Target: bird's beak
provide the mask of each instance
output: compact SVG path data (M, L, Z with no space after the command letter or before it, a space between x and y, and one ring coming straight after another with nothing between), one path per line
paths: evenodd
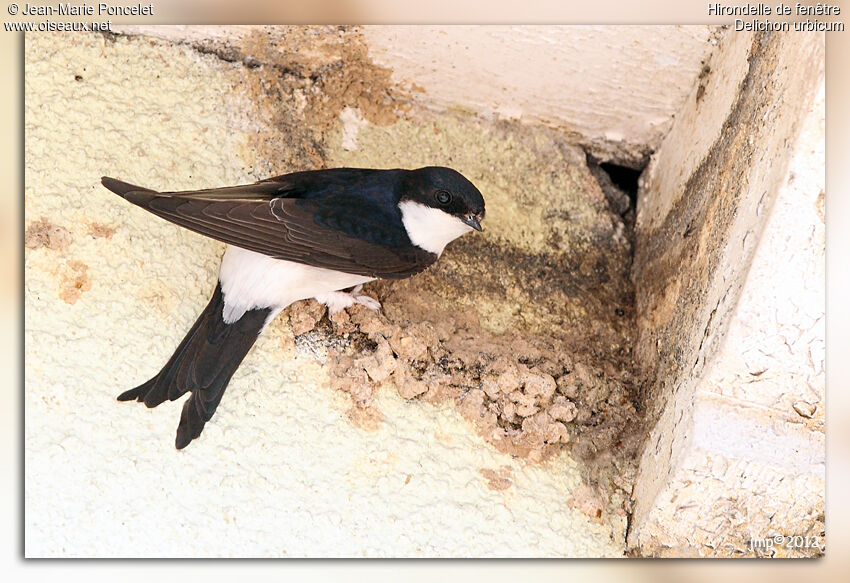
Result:
M460 220L466 224L478 231L484 231L480 223L478 216L471 214Z

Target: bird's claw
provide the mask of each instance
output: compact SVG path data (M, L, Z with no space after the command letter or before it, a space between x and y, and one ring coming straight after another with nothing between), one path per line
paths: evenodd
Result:
M358 292L362 289L362 285L356 287L350 292L337 291L315 296L315 299L328 307L329 314L333 315L355 304L359 304L371 310L376 311L382 307L379 301L369 296L359 294Z

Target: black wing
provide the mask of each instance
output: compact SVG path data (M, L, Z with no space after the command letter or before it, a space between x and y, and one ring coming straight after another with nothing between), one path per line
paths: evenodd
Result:
M340 180L321 180L321 171L293 174L248 185L197 191L161 193L106 177L101 178L104 186L129 201L171 222L220 241L276 258L364 276L397 279L408 277L425 269L437 259L436 255L411 244L399 218L387 214L387 207L396 210L394 205L382 205L370 197L354 197L347 193ZM377 171L346 169L342 172L368 173ZM309 175L310 180L298 180L299 175ZM313 196L317 188L323 192L321 197Z

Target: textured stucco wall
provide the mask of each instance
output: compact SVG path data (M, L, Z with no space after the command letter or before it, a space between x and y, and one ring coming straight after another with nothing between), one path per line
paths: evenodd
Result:
M393 83L413 102L426 108L464 110L504 119L552 125L594 153L599 158L639 167L660 144L692 88L695 79L716 44L719 27L702 25L680 26L525 26L481 25L387 26L375 25L361 28L372 61L391 71ZM217 48L238 45L241 37L255 33L254 27L174 27L122 26L119 31L148 34L177 41L203 43ZM263 33L274 37L281 36L281 30L267 26ZM297 51L308 54L318 52L307 44Z
M457 117L396 119L380 83L388 75L370 65L348 31L286 29L298 51L264 50L263 38L249 35L251 52L262 65L245 66L244 52L203 54L190 46L142 37L83 35L31 35L26 41L25 334L25 554L34 556L623 556L625 525L622 490L609 501L585 482L588 469L561 445L572 439L584 447L617 441L613 428L630 410L616 365L595 343L626 346L622 305L626 308L628 243L577 150L553 134ZM300 302L268 328L237 373L218 411L200 440L178 453L172 443L181 403L166 403L153 410L115 400L116 394L152 376L169 356L211 294L222 245L169 224L127 204L98 185L104 173L158 188L183 189L240 183L299 168L348 163L374 163L376 155L386 164L447 163L484 182L494 207L486 239L449 248L438 269L411 281L366 288L383 301L385 316L354 309L351 318L318 325L315 304ZM405 369L397 366L385 384L369 383L384 367L381 348L358 360L336 350L367 328L383 334L403 355L406 340L436 339L430 347L446 371L425 359L435 390L406 394ZM470 382L478 352L464 347L483 339L512 359L498 378L516 385L507 396L492 383L475 394L450 382ZM551 304L524 301L537 289L533 275L552 271L539 254L559 262L578 260L557 245L571 240L592 259L552 281ZM539 330L556 318L586 355L565 351L571 361L549 363L535 343L553 341ZM559 216L547 216L529 195L543 191L559 202ZM404 315L430 313L435 321L416 328ZM514 196L530 205L529 218L514 214ZM526 412L507 414L498 407L517 407L512 398L523 400ZM340 371L351 372L353 380L340 390ZM470 302L470 289L482 289L479 305ZM577 421L567 431L553 416ZM488 256L489 273L474 261ZM597 370L608 365L612 385ZM596 457L616 459L601 447ZM465 307L445 306L447 296ZM515 279L527 287L504 288Z
M823 35L815 34L781 35L728 33L643 178L637 218L635 268L638 358L647 367L649 420L655 422L640 463L629 543L646 554L696 553L715 556L751 556L761 554L748 541L780 535L821 536L823 531L825 453L823 428L824 278ZM779 550L777 554L818 554L818 549Z

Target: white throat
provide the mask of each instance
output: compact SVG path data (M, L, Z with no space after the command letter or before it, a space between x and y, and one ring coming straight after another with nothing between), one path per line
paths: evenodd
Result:
M459 219L441 210L430 207L414 201L403 201L399 205L404 226L412 243L439 256L449 242L474 229Z

